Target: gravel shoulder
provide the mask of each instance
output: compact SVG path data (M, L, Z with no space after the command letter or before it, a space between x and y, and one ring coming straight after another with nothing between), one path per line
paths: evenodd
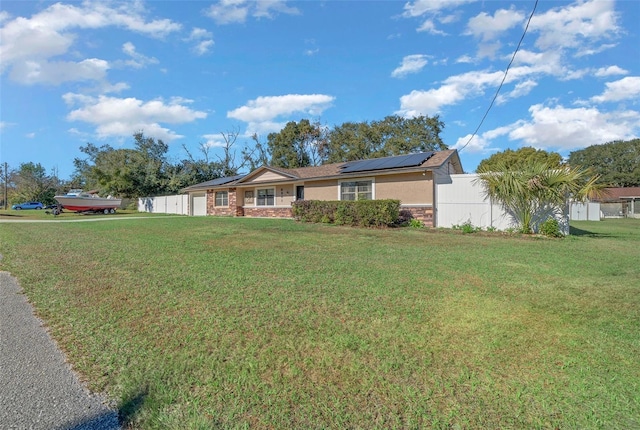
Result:
M101 397L90 393L80 382L77 376L66 361L65 357L48 333L41 320L35 316L32 306L27 301L16 279L6 272L0 272L0 429L87 430L93 429L108 430L120 429L117 412L105 405Z

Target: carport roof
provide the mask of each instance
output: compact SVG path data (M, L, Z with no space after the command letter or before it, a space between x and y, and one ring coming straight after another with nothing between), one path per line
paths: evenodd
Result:
M218 178L208 181L197 184L187 187L182 190L186 192L200 190L204 190L233 182L238 180L244 177L246 175L236 175L234 176Z

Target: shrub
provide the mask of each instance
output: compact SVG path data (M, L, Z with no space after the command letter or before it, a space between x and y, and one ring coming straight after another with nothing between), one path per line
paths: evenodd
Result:
M326 202L315 200L298 200L292 204L292 210L294 218L297 220L305 222L322 223L333 223L335 219L336 207L335 202Z
M354 201L330 201L308 200L302 200L292 203L292 209L293 215L295 219L303 222L326 223L334 223L338 225L343 225L367 227L377 227L390 226L397 222L400 214L400 204L399 200L376 200Z
M420 220L413 218L411 218L408 222L408 226L414 228L422 228L424 227L424 223Z
M461 225L454 225L453 224L452 229L457 230L461 230L463 234L468 234L477 232L482 231L482 227L478 227L474 226L473 225L469 219L468 221L467 221Z
M562 231L561 233L560 228L557 219L550 217L540 225L540 233L548 237L563 237Z

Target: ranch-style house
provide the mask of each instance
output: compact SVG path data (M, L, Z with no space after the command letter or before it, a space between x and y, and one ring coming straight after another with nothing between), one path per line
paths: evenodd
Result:
M410 212L414 218L421 220L428 226L435 226L437 184L451 182L451 175L464 173L456 150L435 151L397 156L290 169L262 166L245 175L221 178L187 187L183 191L189 195L189 214L194 215L207 215L253 217L275 217L292 218L292 203L297 199L323 200L398 199L401 203L401 210Z

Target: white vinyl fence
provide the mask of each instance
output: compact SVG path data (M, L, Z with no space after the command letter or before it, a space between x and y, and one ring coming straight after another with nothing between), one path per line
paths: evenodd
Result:
M602 216L601 211L601 206L599 202L586 202L588 203L570 202L570 220L583 221L600 221Z
M138 198L138 211L142 212L176 214L185 215L189 215L188 208L188 194L178 195Z
M501 205L492 202L486 198L477 174L459 174L452 175L448 178L441 178L436 185L436 226L448 228L470 222L474 227L491 228L502 230L516 227L516 223L513 217L503 209ZM555 214L549 212L539 214L538 222L542 222L550 215L555 216L566 235L569 230L569 220L600 220L600 204L591 202L584 203L570 202L565 213Z
M484 195L482 187L476 174L459 174L441 178L436 185L436 226L450 228L457 225L461 225L470 222L474 227L491 228L502 230L516 227L516 223L511 216L504 212L500 205L490 202Z

